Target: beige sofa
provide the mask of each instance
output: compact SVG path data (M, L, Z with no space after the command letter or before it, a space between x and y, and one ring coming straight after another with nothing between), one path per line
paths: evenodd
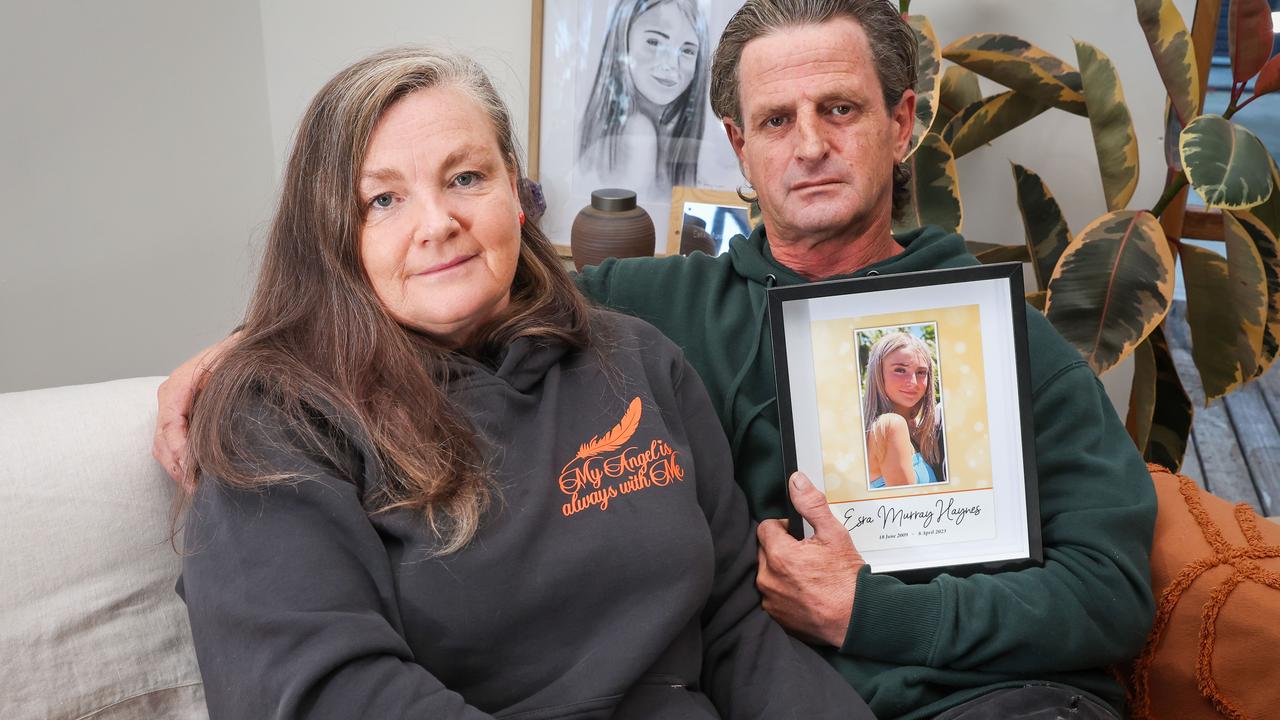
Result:
M181 563L170 543L170 516L175 487L150 454L158 376L0 395L0 668L0 718L67 720L208 720L185 608L173 589ZM1157 548L1152 564L1162 588L1187 563L1212 554L1170 485L1157 528ZM1195 651L1160 658L1153 670L1151 696L1179 698L1177 717L1220 717L1197 689ZM1251 605L1228 605L1217 622L1219 645L1256 637L1273 647L1272 612L1259 612ZM1198 596L1179 606L1167 636L1195 649L1203 599ZM1271 717L1280 698L1254 699L1263 710L1246 717ZM1204 497L1225 517L1233 512L1226 502ZM1280 573L1280 559L1261 559L1258 563ZM1213 588L1193 586L1190 595Z
M0 705L5 719L104 720L204 719L208 718L184 605L173 590L181 562L169 542L170 509L175 488L150 454L156 388L163 378L138 378L97 384L0 394L0 659Z

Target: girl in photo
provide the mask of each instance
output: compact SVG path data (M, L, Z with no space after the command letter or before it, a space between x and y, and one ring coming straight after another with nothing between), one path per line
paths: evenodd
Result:
M936 370L929 347L922 340L903 332L893 332L883 337L872 346L867 364L863 413L867 430L867 454L870 489L945 482L943 439L941 412L935 394Z
M579 158L585 170L596 174L600 181L636 190L639 195L665 197L673 185L693 185L704 122L708 77L708 35L706 21L695 0L619 0L612 11L599 65L580 128Z

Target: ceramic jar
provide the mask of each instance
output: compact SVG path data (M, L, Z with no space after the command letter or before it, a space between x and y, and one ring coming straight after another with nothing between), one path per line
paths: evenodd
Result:
M637 205L636 193L626 189L608 188L591 192L591 204L580 211L573 221L570 234L572 258L578 271L588 265L597 265L607 258L650 256L654 254L656 243L655 225L649 215Z

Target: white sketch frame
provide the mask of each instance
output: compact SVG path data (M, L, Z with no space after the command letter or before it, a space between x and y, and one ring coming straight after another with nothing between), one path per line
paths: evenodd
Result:
M575 188L577 128L581 110L578 98L585 68L600 58L602 40L580 29L606 23L609 10L617 0L534 0L532 26L528 166L528 175L541 184L548 208L540 224L562 255L569 256L570 229L576 213L590 203L589 189ZM719 118L715 118L708 101L699 155L697 187L732 192L744 182ZM672 243L670 229L671 199L669 193L651 198L641 197L639 204L654 221L656 233L655 255L677 254L678 242ZM708 23L708 59L718 42L721 29L741 4L732 0L696 0L706 8Z

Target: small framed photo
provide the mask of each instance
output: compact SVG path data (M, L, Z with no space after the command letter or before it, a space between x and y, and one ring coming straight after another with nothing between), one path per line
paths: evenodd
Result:
M730 240L737 235L749 235L751 231L750 204L739 196L736 192L683 186L675 186L672 191L667 247L684 254L686 249L697 249L714 256L727 251Z
M768 296L786 471L802 470L825 494L832 514L843 524L872 570L920 578L947 572L962 574L1041 562L1041 551L1021 265L1011 263L770 288ZM790 527L799 538L814 532L793 510Z

